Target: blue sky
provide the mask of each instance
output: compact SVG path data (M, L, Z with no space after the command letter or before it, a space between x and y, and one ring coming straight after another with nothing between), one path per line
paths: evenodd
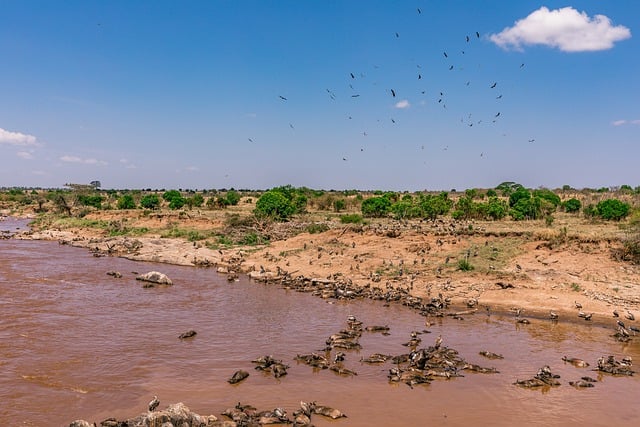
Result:
M494 186L506 180L532 187L640 185L640 48L638 41L640 2L630 0L557 2L442 0L312 1L288 0L222 1L64 1L0 0L0 186L62 187L66 183L102 182L104 188L266 188L287 184L327 189L444 190Z

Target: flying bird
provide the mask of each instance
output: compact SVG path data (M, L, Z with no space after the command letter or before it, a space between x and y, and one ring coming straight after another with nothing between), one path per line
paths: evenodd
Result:
M501 114L501 112L499 112L493 117L499 117Z
M418 74L418 78L419 80L423 78L422 77L421 74Z
M535 139L529 139L528 142L530 143L535 142Z
M417 8L417 13L419 14L423 13L422 12L420 8Z
M496 99L501 99L502 98L502 94L498 96L497 95Z
M476 34L477 38L480 38L480 33L476 31Z
M454 69L454 67L452 64L449 68L450 71Z
M254 142L252 138L248 138L249 143L250 142Z
M467 34L466 38L466 42L469 42L470 40L469 36Z
M353 95L350 96L354 98L361 96L358 94L355 94Z
M355 79L355 75L352 73L350 73L351 78L354 79Z
M399 34L397 31L395 34L396 38L399 38Z
M394 89L392 89L390 90L393 97L396 97L396 93L395 93Z
M287 101L287 98L281 95L279 95L279 98L283 100Z
M520 68L523 68L525 65L523 62L520 66Z
M153 411L158 407L160 402L156 395L149 403L148 406L149 411Z
M495 88L497 86L497 82L495 82L489 87L491 88Z
M293 124L289 123L290 128L293 129L294 129L294 128Z
M444 57L447 58L448 58L448 56L446 52L447 51L443 52Z

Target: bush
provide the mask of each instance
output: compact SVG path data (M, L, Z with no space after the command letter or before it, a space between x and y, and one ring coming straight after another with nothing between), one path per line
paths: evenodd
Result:
M322 233L329 230L329 226L327 224L321 223L314 223L312 224L311 224L306 227L306 231L311 234L315 234Z
M361 215L357 214L345 214L347 215L342 215L340 218L341 223L346 224L351 224L349 223L358 224L363 222L363 218Z
M180 192L176 190L169 190L164 193L162 197L169 203L169 209L180 209L186 204L186 200L182 196Z
M148 194L144 196L143 196L140 201L140 206L145 209L149 209L154 210L158 209L160 205L160 201L159 197L155 194Z
M486 205L486 216L494 220L498 220L503 219L507 215L508 211L508 207L506 201L501 200L495 196L491 196L488 201Z
M200 194L198 193L185 200L186 203L190 208L195 207L201 207L204 203L204 197Z
M542 208L543 202L540 198L536 197L531 198L520 198L517 203L513 206L509 212L514 220L526 220L524 219L533 220L538 219L542 214Z
M375 197L372 197L363 201L362 204L361 209L363 216L368 217L382 217L386 215L389 211L391 207L391 201L387 197L383 196L379 196Z
M510 194L509 199L509 205L512 209L520 200L527 200L531 199L531 194L528 190L523 187L521 187L516 190Z
M257 216L268 217L278 221L284 221L290 218L295 213L296 208L284 194L276 190L270 190L266 192L257 200L254 212Z
M610 199L599 202L596 207L598 214L600 217L606 220L614 220L618 221L624 218L629 215L630 209L630 205L621 201L617 199Z
M448 198L448 193L442 191L438 196L428 195L421 195L419 205L422 211L422 215L426 218L434 220L439 215L444 215L448 214L453 205L453 201Z
M575 198L572 198L562 203L562 206L567 213L572 213L579 212L582 206L581 201Z
M134 200L132 195L128 194L125 194L118 199L117 206L118 209L134 209L136 208L136 204Z
M241 198L240 194L237 191L233 190L229 190L225 196L225 200L226 204L232 206L236 206L239 202Z
M78 203L79 203L84 206L90 206L94 207L98 209L101 209L101 204L104 200L102 196L98 195L83 195L81 194L77 196Z
M346 201L343 199L338 199L333 202L333 207L335 211L335 212L339 212L345 209L346 209Z
M533 191L533 196L538 197L551 203L554 207L554 209L561 204L561 198L552 191L548 189L539 189Z
M458 262L458 269L462 271L470 271L474 269L474 266L470 264L468 260L466 259L459 259Z

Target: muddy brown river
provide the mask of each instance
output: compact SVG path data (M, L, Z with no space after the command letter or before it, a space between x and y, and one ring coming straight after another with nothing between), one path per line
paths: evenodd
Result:
M93 258L86 250L45 242L0 240L0 426L67 426L76 418L98 423L108 417L129 418L146 411L146 403L157 394L162 406L181 401L198 414L217 414L241 401L262 409L285 408L289 414L299 406L300 399L336 407L349 416L334 422L315 415L312 420L315 426L467 426L471 425L514 426L640 426L640 376L616 377L592 371L599 356L631 357L640 366L640 336L625 345L612 339L613 325L567 324L535 319L528 325L516 325L512 314L475 314L458 321L450 318L434 319L420 347L431 345L440 334L444 345L456 349L466 361L498 369L500 373L484 374L463 371L464 377L439 380L413 387L389 382L386 376L394 364L368 365L358 361L374 353L401 354L409 351L400 344L408 341L411 330L425 330L425 318L404 307L371 301L338 302L251 282L244 278L232 284L213 270L135 262L111 257ZM345 366L357 372L357 377L342 377L328 370L317 371L292 359L297 355L321 350L329 336L345 327L348 315L354 315L366 325L389 325L391 335L363 332L360 351L347 351ZM525 389L512 385L516 379L530 378L545 364L560 376L561 386L543 390ZM287 375L278 379L253 369L252 359L269 354L291 365ZM176 283L171 287L144 289L133 273L153 270L164 272ZM587 374L599 380L592 389L577 389L567 384ZM234 386L225 381L239 368L251 372L248 379ZM562 361L563 355L585 359L592 366L579 369ZM505 355L503 360L487 360L478 354L482 349ZM198 332L191 340L179 340L177 336L191 328ZM0 230L15 228L16 222L2 221ZM105 275L112 269L124 275L118 279Z

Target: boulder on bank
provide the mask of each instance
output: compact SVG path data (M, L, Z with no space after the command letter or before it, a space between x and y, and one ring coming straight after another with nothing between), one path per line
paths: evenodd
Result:
M125 421L117 421L114 419L109 419L102 422L101 425L145 426L187 427L216 426L228 426L224 422L220 422L214 415L204 416L192 412L187 406L182 403L177 403L167 407L166 409L146 413ZM83 420L78 420L71 423L69 427L93 427L93 425Z
M136 277L136 280L147 282L149 284L145 284L144 287L153 287L156 285L165 285L169 286L173 284L172 280L164 274L156 271L152 271L147 273L142 274Z

